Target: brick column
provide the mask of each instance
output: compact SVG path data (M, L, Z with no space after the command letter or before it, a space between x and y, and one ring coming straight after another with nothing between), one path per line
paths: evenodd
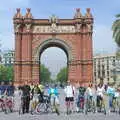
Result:
M30 11L30 8L27 8L27 11L24 17L24 21L23 22L24 24L22 36L22 80L23 84L22 82L23 85L26 80L28 84L31 84L32 78L32 19L33 19L32 15Z
M19 85L19 84L21 80L21 42L22 36L21 38L21 33L15 33L15 60L14 69L15 73L14 71L14 77L15 85Z
M14 69L14 85L19 85L21 80L21 45L22 35L21 34L22 30L22 26L23 18L20 12L20 8L15 9L17 10L17 13L14 15L13 20L14 25L15 37L15 54Z
M26 81L28 82L28 85L30 83L32 79L31 80L32 76L32 37L31 33L27 32L29 33L23 33L22 40L22 80L23 82Z
M69 81L76 86L77 82L77 73L76 75L77 71L76 72L77 68L76 70L76 65L75 61L71 60L73 61L69 61L68 64L68 81Z
M34 61L32 67L32 80L33 84L38 84L39 82L39 77L40 73L39 75L40 69L39 62L38 61Z

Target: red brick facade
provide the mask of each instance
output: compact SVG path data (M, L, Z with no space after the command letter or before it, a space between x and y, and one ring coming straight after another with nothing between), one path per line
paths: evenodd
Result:
M40 78L39 71L40 56L43 51L47 48L51 46L55 46L59 47L65 51L67 55L68 59L68 80L70 80L73 84L78 85L84 84L86 86L90 82L93 80L93 71L92 50L92 34L93 18L90 12L90 9L88 8L86 13L83 17L81 13L80 14L80 9L76 9L76 11L75 15L73 19L58 19L54 16L52 16L50 20L48 19L33 19L30 9L27 9L27 12L25 16L21 16L20 9L17 9L17 13L15 15L13 19L14 23L15 37L15 62L14 66L15 70L14 80L16 85L24 84L25 80L29 84L34 83L38 83Z

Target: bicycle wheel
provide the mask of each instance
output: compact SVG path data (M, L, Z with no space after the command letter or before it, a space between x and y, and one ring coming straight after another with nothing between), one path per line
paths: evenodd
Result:
M85 112L86 116L88 112L88 103L89 105L88 100L87 98L85 105Z
M119 116L120 114L120 106L119 108Z
M96 101L92 100L92 112L95 113L96 109L95 102Z
M106 107L103 99L102 102L102 107L104 111L103 112L106 116ZM102 110L102 109L101 108L101 110Z
M67 108L66 113L68 116L70 113L70 101L67 101L66 106L66 110Z
M35 112L39 114L47 113L46 112L46 107L45 103L39 103L36 107L36 108Z
M120 102L118 98L118 112L120 116Z
M21 102L19 108L19 112L18 110L19 115L23 114L22 107L23 109L23 99L21 97Z
M13 112L13 102L10 100L6 102L8 103L6 104L9 111L9 112Z
M53 106L55 107L55 112L58 114L56 115L60 115L60 114L59 110L58 105Z

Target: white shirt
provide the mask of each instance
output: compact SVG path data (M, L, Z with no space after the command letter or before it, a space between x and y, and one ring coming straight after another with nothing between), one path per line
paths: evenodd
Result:
M74 97L75 91L75 87L71 85L67 86L66 86L64 90L66 95L66 97Z
M93 92L92 88L88 87L87 90L87 92L89 96L93 96Z
M99 88L101 87L97 87L97 95L98 95L102 97L103 97L103 94L105 90L104 91L104 87Z
M115 97L119 97L120 96L119 92L115 92Z

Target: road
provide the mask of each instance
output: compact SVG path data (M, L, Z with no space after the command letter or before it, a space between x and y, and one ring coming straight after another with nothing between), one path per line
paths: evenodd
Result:
M55 114L38 115L29 115L31 114L18 115L18 113L14 113L8 114L7 115L3 113L0 113L0 120L120 120L120 115L113 113L105 115L101 113L98 113L94 114L90 113L87 115L85 115L81 113L76 113L69 115L64 114L66 113L62 113L58 116Z

